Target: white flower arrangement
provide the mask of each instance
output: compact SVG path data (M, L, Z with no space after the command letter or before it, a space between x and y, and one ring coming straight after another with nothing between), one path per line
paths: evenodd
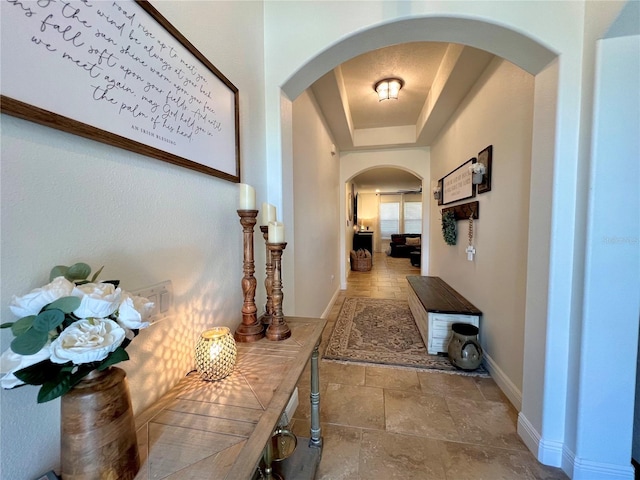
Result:
M473 174L485 174L486 172L486 166L482 163L478 162L472 164L468 167L470 172Z
M21 297L14 296L9 309L20 319L15 322L3 323L0 328L11 328L14 338L9 349L0 356L0 372L5 374L0 380L0 385L7 389L29 384L41 386L38 396L38 404L58 397L67 392L93 370L104 370L117 363L130 359L125 349L140 330L149 326L148 319L154 304L145 298L131 295L118 287L119 281L95 282L102 269L95 274L90 282L87 278L92 270L87 264L78 263L70 267L58 266L52 269L50 283Z

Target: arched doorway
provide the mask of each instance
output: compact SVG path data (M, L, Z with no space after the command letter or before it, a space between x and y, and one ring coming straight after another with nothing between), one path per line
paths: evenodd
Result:
M522 411L520 415L519 430L529 447L547 464L559 466L562 462L561 453L552 449L545 451L545 446L564 440L564 428L558 425L557 419L564 418L566 405L563 400L566 390L568 372L566 368L548 368L547 361L555 362L554 355L567 356L569 319L565 317L552 318L547 311L549 277L550 273L548 260L551 256L551 248L548 242L539 242L540 238L551 238L553 201L572 203L575 191L563 191L561 198L554 198L552 191L556 136L556 98L559 64L553 61L556 54L544 46L519 33L496 25L469 19L432 17L403 20L375 27L347 38L328 48L305 64L283 84L279 107L282 137L282 195L284 204L293 203L292 188L285 172L293 170L293 157L289 149L288 126L291 122L290 101L322 74L352 56L399 41L444 41L461 43L490 51L505 58L536 76L535 110L536 120L536 142L531 156L537 160L532 167L531 190L549 193L542 197L536 196L537 213L529 218L530 239L529 260L536 259L536 268L527 272L527 295L526 330L527 344L533 350L525 349ZM557 332L563 340L554 346L558 352L545 349L545 338ZM570 293L573 279L570 272L553 273L569 277L563 285ZM573 225L563 224L561 228L572 229ZM571 245L565 244L558 247L572 249ZM540 438L549 438L552 443L546 443Z
M428 191L428 187L425 183L429 177L429 156L428 149L408 152L404 155L394 155L394 164L386 163L384 158L373 159L366 154L355 154L346 162L341 162L340 183L349 185L361 174L381 169L397 169L415 177L419 181L414 185L419 185L422 192ZM351 248L353 235L353 229L349 227L341 231L341 258L345 259L341 264L341 283L345 289L349 252ZM422 234L424 250L422 265L422 274L426 274L428 263L428 253L429 221L423 217ZM428 212L428 198L423 194L421 198L423 212ZM380 248L381 237L377 236L373 242ZM402 188L391 188L398 193ZM384 193L394 193L387 189ZM346 195L343 200L348 201Z

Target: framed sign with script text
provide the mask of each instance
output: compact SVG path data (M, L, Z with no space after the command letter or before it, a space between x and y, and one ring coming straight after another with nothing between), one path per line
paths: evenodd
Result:
M119 0L1 0L0 8L2 53L1 112L195 170L234 182L240 182L239 122L238 89L220 72L147 1Z
M475 196L475 189L472 180L472 174L469 169L470 165L476 162L476 158L472 158L455 169L441 179L442 185L442 204L447 204Z

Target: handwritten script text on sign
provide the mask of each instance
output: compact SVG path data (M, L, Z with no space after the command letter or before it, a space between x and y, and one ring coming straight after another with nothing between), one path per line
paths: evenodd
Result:
M162 144L162 149L201 163L212 154L212 144L230 157L231 172L235 165L235 142L233 126L224 123L234 118L233 96L224 83L212 75L183 45L178 42L134 2L85 0L3 0L3 18L9 13L21 25L13 33L20 49L13 48L15 61L22 68L18 79L3 88L3 94L47 109L151 146ZM38 79L24 82L30 73Z

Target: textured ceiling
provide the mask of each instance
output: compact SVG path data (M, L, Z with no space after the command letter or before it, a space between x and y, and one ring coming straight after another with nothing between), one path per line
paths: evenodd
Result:
M430 43L422 42L403 44L366 53L350 60L340 66L348 99L353 125L355 129L408 125L415 125L421 110L425 102L440 63L447 47L446 43ZM404 82L398 100L379 101L374 86L377 81L390 77L401 78Z
M436 42L414 42L387 47L357 56L340 65L316 81L310 88L323 115L339 151L376 150L388 148L417 147L429 146L468 93L493 57L487 52L461 45ZM404 171L378 168L369 171L355 178L354 182L362 189L413 190L420 187L420 180ZM390 77L400 78L404 83L397 100L378 101L374 86L377 81Z

